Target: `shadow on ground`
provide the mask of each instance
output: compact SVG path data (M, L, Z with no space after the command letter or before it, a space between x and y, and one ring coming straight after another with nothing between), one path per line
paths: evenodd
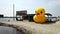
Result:
M44 23L41 24L52 24L58 22L56 21L47 21ZM28 21L31 22L35 22L33 21ZM41 23L36 23L39 24Z
M55 21L48 21L44 23L42 24L52 24L57 22Z

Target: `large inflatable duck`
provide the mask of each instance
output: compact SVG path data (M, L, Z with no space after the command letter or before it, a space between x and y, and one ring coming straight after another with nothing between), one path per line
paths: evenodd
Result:
M46 21L45 12L44 8L37 8L35 11L35 15L33 17L34 22L39 23L45 23Z

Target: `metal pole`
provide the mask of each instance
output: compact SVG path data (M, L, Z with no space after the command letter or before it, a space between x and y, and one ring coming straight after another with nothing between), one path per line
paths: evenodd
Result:
M14 16L15 6L13 3L13 19L14 21Z

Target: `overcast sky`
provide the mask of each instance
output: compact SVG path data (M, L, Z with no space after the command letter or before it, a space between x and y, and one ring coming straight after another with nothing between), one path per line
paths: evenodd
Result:
M60 16L60 0L0 0L0 14L4 14L6 16L13 16L13 3L15 6L15 12L21 10L27 10L28 12L28 14L34 14L35 13L35 9L41 7L43 7L45 9L46 13L50 13L54 16Z

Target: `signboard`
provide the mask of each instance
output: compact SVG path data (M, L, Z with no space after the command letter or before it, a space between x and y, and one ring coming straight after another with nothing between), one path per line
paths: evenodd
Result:
M24 16L27 15L27 10L24 10L20 11L16 11L16 15Z

